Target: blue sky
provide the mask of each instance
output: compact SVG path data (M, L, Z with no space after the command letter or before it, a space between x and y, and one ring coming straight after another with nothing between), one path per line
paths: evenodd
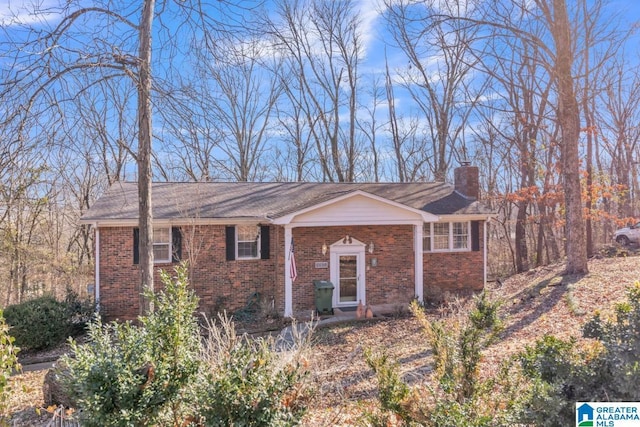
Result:
M28 25L41 26L45 28L54 26L60 19L60 15L53 11L58 4L58 0L0 0L0 23L2 27L0 34L0 43L7 37L11 38L19 34L21 25ZM380 8L377 0L356 0L357 7L360 11L359 16L361 20L365 56L360 69L361 76L374 75L381 75L384 68L384 40L390 38L379 18ZM607 8L613 14L619 14L620 19L628 24L633 23L640 29L638 22L640 18L640 0L615 0L608 2ZM388 56L393 67L399 69L407 66L408 62L399 52L388 51ZM396 108L401 109L412 103L401 90L397 89L395 93L396 97ZM631 44L628 54L636 59L640 56L639 43ZM0 59L0 66L4 66L2 57ZM387 114L382 107L381 114ZM118 0L112 0L118 4ZM91 3L82 2L86 5ZM159 51L156 59L160 56ZM640 36L636 34L636 39Z

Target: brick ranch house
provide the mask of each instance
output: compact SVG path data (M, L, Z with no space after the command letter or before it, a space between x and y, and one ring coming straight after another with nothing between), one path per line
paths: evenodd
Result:
M314 280L330 280L335 286L332 303L334 308L354 307L361 301L375 310L390 309L407 304L413 298L438 300L450 293L468 293L481 290L486 282L487 262L487 223L493 215L479 200L478 167L463 165L455 170L455 183L212 183L154 183L152 189L154 228L154 255L157 268L169 270L182 259L189 263L191 284L200 299L200 310L210 315L219 310L233 311L243 308L254 293L259 293L262 301L286 317L308 316L315 307ZM95 234L95 297L107 319L134 319L139 312L138 219L137 183L116 181L81 218L82 223L91 225ZM292 252L297 275L292 274ZM161 285L156 274L156 287Z

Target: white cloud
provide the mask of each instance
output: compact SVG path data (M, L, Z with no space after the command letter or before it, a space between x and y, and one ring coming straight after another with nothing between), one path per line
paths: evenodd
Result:
M18 25L27 25L42 24L60 19L60 3L56 0L0 0L0 26L7 27Z
M371 45L375 43L376 39L380 34L376 24L379 17L383 9L382 0L360 0L359 4L355 8L358 12L358 16L360 20L360 27L359 29L362 36L363 50L364 52L368 52Z

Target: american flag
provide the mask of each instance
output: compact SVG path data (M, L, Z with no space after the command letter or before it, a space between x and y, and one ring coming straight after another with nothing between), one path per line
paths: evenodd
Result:
M291 241L290 250L290 276L293 282L296 280L297 276L297 271L295 259L294 246L294 242L292 237Z

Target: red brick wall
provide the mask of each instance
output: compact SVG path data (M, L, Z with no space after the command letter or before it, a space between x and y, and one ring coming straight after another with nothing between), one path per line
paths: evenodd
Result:
M478 251L452 252L424 252L423 257L423 271L424 299L436 302L440 302L448 298L448 295L467 294L482 290L484 285L483 254L483 226L480 222L479 233L479 242L480 246Z
M225 226L182 226L182 259L190 263L190 282L200 299L199 311L211 316L215 310L234 311L244 307L252 293L259 292L267 302L277 297L275 289L275 252L276 244L274 227L271 227L270 245L271 259L242 260L226 261L225 240ZM129 227L100 229L100 289L102 308L107 319L135 319L139 309L139 267L133 264L133 230ZM157 269L172 270L176 264L157 264ZM161 289L159 274L155 274L155 289Z
M330 248L323 257L321 250L323 242L329 246L347 235L366 244L374 242L374 251L372 255L365 251L366 298L368 304L374 305L392 302L402 303L410 301L415 294L414 281L413 226L395 226L321 227L302 227L292 229L295 246L295 253L298 276L293 285L293 313L308 313L315 307L313 280L330 280L330 268L316 269L315 263L321 261L330 262ZM377 267L371 266L371 258L377 258ZM282 260L282 269L284 269L284 260Z
M366 244L373 242L375 247L372 255L365 251L367 304L408 303L414 296L414 272L413 227L408 225L387 226L327 227L302 227L293 229L298 276L293 285L293 310L296 315L307 315L315 308L313 280L330 280L330 268L315 268L315 262L330 262L330 250L322 256L322 243L330 245L347 235ZM191 284L200 298L199 310L210 316L217 310L234 311L244 307L252 292L260 292L264 300L280 313L284 312L284 273L285 268L284 229L278 226L270 226L270 260L245 260L225 261L225 226L182 226L182 259L189 261L193 267L190 271ZM138 315L139 292L139 269L133 262L133 232L131 227L100 228L100 287L102 306L107 319L133 319ZM424 253L424 297L441 299L446 292L466 293L470 290L481 290L483 285L482 250L475 252L441 253ZM157 267L172 270L174 265L164 264ZM377 266L371 266L371 258L377 258ZM156 274L156 288L160 288L160 280Z
M100 228L99 249L100 263L99 267L100 275L100 293L101 309L108 320L116 319L127 320L134 320L139 312L140 278L138 266L133 264L133 232L131 227L119 227L115 228Z
M249 298L254 292L259 292L266 303L270 304L276 297L276 244L275 227L270 227L270 259L242 259L230 261L226 260L225 226L203 226L199 227L183 227L183 259L188 260L191 253L190 265L192 265L190 276L191 282L200 298L200 310L204 312L209 316L215 316L218 311L226 310L232 312L245 307Z

